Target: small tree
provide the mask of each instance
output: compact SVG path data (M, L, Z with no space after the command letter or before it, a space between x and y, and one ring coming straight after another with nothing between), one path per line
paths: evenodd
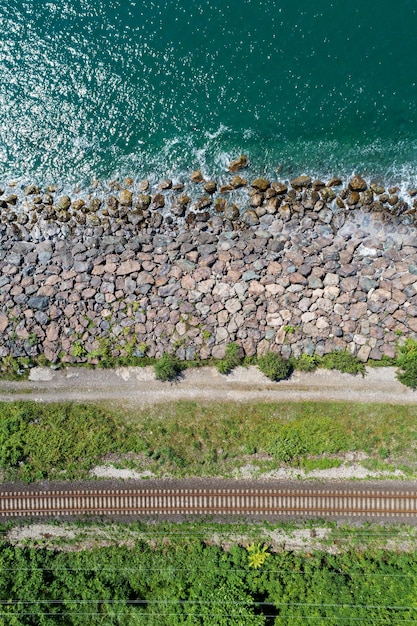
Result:
M263 356L258 358L258 366L261 372L274 381L282 380L288 377L291 371L291 364L280 355L270 351L267 351Z

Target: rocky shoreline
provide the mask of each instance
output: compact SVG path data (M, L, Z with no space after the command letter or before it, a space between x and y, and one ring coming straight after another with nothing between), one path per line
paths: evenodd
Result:
M40 359L52 363L99 362L103 357L138 356L157 357L168 351L185 360L222 358L229 342L237 342L248 357L273 349L287 357L304 353L323 355L336 349L349 350L363 361L395 356L397 342L417 334L417 271L416 190L409 190L407 198L402 198L397 187L387 188L356 175L344 184L338 177L324 182L303 175L289 182L244 177L247 160L244 156L229 164L229 174L224 181L205 180L201 171L193 172L185 182L114 181L102 192L99 186L85 197L62 195L54 186L42 189L34 185L19 189L12 184L0 194L0 329L1 335L0 356L4 368L11 359Z

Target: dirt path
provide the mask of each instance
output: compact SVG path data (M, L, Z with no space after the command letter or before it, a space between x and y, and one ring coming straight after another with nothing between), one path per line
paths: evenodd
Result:
M264 401L341 400L345 401L399 404L417 404L417 393L399 383L395 376L396 368L367 368L365 378L322 369L311 373L295 372L290 380L273 383L255 367L238 368L227 376L219 374L215 368L188 369L177 381L171 383L156 381L152 367L140 368L129 367L112 370L92 370L80 368L71 368L55 371L48 368L33 368L29 380L18 382L0 381L0 401L21 400L33 400L41 402L62 401L92 401L107 400L143 404L183 400L216 401Z

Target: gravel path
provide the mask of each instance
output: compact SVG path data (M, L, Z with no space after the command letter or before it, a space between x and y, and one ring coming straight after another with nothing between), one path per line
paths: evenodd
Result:
M290 380L273 383L255 367L238 368L227 376L219 374L215 368L188 369L177 381L171 383L156 381L152 367L140 368L128 367L111 370L92 370L81 368L71 368L55 371L48 368L34 368L31 372L29 381L12 382L0 380L0 401L21 400L33 400L41 402L62 401L91 401L108 400L141 404L183 400L218 401L269 401L336 400L368 403L417 404L417 393L400 384L396 378L396 369L387 367L379 368L367 368L365 377L348 375L335 371L319 369L311 373L295 372Z

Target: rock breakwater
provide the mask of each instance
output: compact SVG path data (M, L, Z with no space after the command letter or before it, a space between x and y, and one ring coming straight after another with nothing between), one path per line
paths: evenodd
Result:
M354 177L344 185L338 177L326 182L301 176L290 182L243 178L237 171L248 165L243 156L230 164L228 178L222 181L206 180L198 170L185 182L162 181L152 185L147 181L113 182L105 192L93 191L87 195L61 195L54 186L42 190L34 184L21 189L11 187L0 194L0 357L5 365L11 359L43 359L51 363L98 362L101 358L127 356L158 356L169 351L186 360L221 358L229 342L238 342L248 357L273 349L285 356L316 353L322 355L337 349L348 349L363 361L394 357L397 341L417 334L417 243L415 190L410 190L408 199L401 198L396 187L386 190L381 184Z

